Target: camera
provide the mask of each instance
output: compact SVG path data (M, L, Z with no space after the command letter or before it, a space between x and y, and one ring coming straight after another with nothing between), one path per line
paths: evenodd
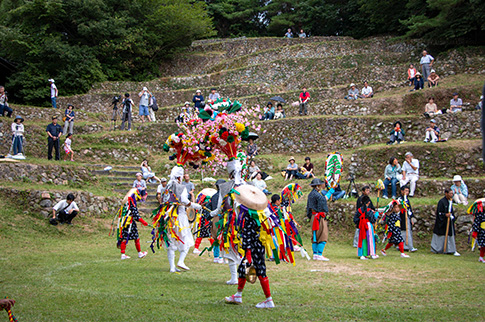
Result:
M120 102L121 96L122 95L117 95L119 96L114 96L112 99L111 105L112 104L114 105Z

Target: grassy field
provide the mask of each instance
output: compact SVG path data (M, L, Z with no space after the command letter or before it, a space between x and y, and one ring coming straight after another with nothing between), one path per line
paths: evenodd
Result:
M127 248L127 254L133 258L121 262L114 238L108 236L110 219L76 218L74 226L51 226L37 215L26 213L12 207L4 201L0 201L0 296L8 296L17 300L13 313L22 321L232 321L243 319L251 321L268 321L281 320L292 321L345 320L387 321L393 320L428 321L459 320L464 321L485 320L483 281L484 265L477 262L478 254L462 250L463 257L433 255L428 250L429 243L418 245L420 250L408 259L401 259L398 252L390 251L387 257L376 260L360 261L350 243L352 233L330 231L331 239L325 253L332 261L323 263L304 260L297 254L297 265L267 263L272 292L277 308L270 310L259 310L253 306L264 298L260 285L247 284L243 297L243 306L224 305L223 298L235 292L235 287L224 285L229 276L227 265L214 264L206 254L200 258L191 253L185 262L193 269L187 273L169 274L165 251L161 250L141 260L136 259L136 251L132 241ZM148 248L149 229L142 227L142 248ZM312 248L307 241L307 249Z

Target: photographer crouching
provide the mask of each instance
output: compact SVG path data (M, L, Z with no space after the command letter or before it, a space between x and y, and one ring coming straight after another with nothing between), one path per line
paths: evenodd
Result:
M74 201L75 197L72 193L69 193L66 199L62 200L55 205L52 210L53 214L52 218L48 221L53 225L57 225L58 223L72 225L72 219L78 215L79 211L78 207Z

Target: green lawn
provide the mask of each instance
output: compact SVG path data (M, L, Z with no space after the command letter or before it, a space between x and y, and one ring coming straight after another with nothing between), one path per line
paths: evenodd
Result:
M390 251L388 256L377 260L361 261L357 259L355 250L350 245L351 233L331 231L331 239L325 253L332 261L324 263L303 260L298 253L296 267L283 263L277 266L272 262L267 263L273 297L277 307L271 310L259 310L253 306L264 298L260 285L247 284L243 297L243 306L224 305L223 298L235 292L235 287L225 285L229 273L226 265L214 264L208 256L199 257L190 253L185 263L193 269L187 273L169 274L165 250L138 260L133 242L128 245L127 252L132 258L121 262L114 238L108 236L110 219L76 218L74 226L51 226L38 216L24 213L0 201L0 296L8 296L18 301L13 312L22 321L235 321L243 319L250 321L376 320L380 321L399 320L429 321L454 320L470 321L485 319L483 283L484 265L477 262L478 254L460 249L462 257L434 255L428 251L428 243L419 245L420 250L408 259L401 259L398 252ZM142 227L142 248L148 248L149 229ZM307 233L303 240L309 240Z

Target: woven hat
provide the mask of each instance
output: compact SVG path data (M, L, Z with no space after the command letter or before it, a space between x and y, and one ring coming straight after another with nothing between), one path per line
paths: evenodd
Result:
M292 161L291 160L295 161L295 158L294 157L290 157L288 161Z

